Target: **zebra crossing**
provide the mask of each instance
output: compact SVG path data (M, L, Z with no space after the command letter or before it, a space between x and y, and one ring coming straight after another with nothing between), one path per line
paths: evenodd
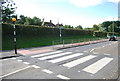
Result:
M62 65L63 67L72 68L73 68L79 65L87 62L96 58L99 58L100 57L99 54L95 54L87 53L79 52L73 53L75 52L61 51L52 51L54 52L44 53L30 56L33 58L36 58L40 60L41 61L46 61L50 63L56 64L60 62L64 62L59 65ZM97 73L99 71L103 68L107 66L110 62L114 60L114 58L107 56L109 57L105 56L101 58L84 68L83 67L83 71L93 74ZM66 61L69 60L71 61Z

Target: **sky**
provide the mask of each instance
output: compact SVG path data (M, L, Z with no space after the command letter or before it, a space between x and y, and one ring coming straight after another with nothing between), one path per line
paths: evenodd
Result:
M24 15L31 18L35 16L41 18L39 19L43 19L44 18L46 22L49 22L51 19L54 24L61 23L64 25L69 25L76 26L80 25L85 28L86 27L91 27L95 24L97 24L97 25L105 21L110 21L117 20L118 18L118 1L120 0L14 0L14 1L16 4L17 8L15 13L19 16L20 15Z

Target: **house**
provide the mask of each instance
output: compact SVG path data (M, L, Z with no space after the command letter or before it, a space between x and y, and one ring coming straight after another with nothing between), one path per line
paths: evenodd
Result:
M41 24L41 26L49 27L53 27L57 26L53 24L51 19L50 22L44 22L44 18Z

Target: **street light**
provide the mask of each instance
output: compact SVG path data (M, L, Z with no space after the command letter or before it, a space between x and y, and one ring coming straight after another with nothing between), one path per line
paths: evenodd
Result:
M14 25L13 24L14 32L14 44L15 54L17 54L17 50L16 37L16 27L15 26L16 18L12 18L13 23Z

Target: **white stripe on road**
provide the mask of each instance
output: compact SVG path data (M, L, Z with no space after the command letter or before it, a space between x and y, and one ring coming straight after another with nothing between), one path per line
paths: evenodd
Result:
M0 76L0 78L1 78L14 74L21 71L32 67L30 66L23 68L15 71L2 76Z
M30 56L33 57L39 57L52 54L59 53L63 51L56 51L54 52L46 53L38 55Z
M105 66L111 61L114 59L112 58L104 57L104 58L98 61L87 67L83 69L84 71L94 74L104 67Z
M16 61L22 62L22 60L18 60Z
M76 60L70 62L65 64L62 65L70 68L80 64L85 62L91 59L97 57L94 55L88 55L90 56L86 56Z
M58 78L63 79L69 80L70 78L67 77L59 74L60 75L57 75Z
M48 61L54 63L55 63L66 60L72 58L82 55L84 54L82 53L77 53L75 54L63 57L56 59Z
M31 63L26 62L22 62L25 64L29 64Z
M61 56L73 53L71 52L66 52L64 53L63 53L55 55L48 56L39 58L37 59L44 60L52 58Z
M45 69L41 71L45 72L49 74L52 74L53 72L49 70Z
M37 69L41 67L34 65L33 65L31 66L35 68Z

